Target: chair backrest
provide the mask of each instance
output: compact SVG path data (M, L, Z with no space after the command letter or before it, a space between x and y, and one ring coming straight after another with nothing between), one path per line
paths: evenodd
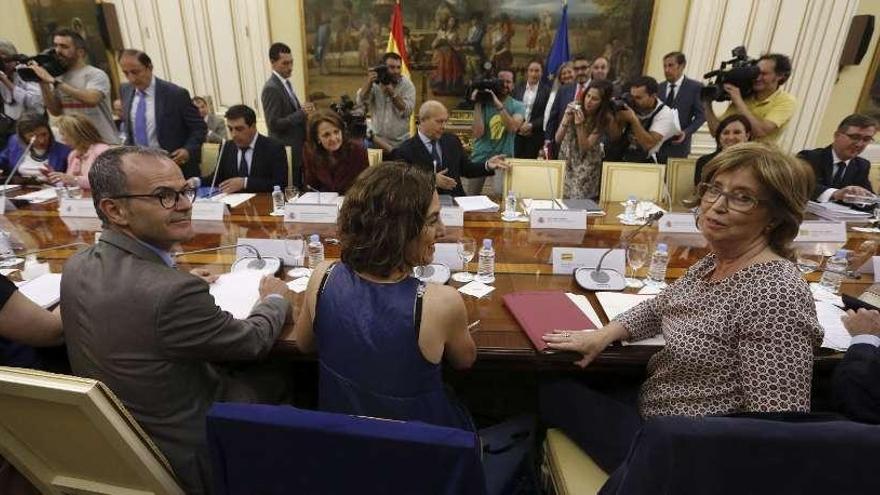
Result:
M874 162L870 164L869 175L869 181L875 193L880 192L880 162Z
M696 159L692 158L670 158L667 162L667 183L670 190L671 199L674 206L678 206L682 205L682 200L687 200L692 198L695 193L695 189L693 179L696 167Z
M380 164L383 160L383 150L379 149L373 149L371 148L367 150L368 152L368 166L374 166Z
M619 162L603 162L602 176L600 190L600 203L625 201L630 195L634 195L639 199L659 202L663 196L665 172L666 168L665 164Z
M94 494L154 494L183 495L165 458L111 392L98 381L25 369L0 367L0 453L34 484L45 495L59 495L73 493Z
M205 143L202 145L200 169L200 174L203 178L214 174L215 166L216 166L220 148L220 144L214 143ZM206 187L211 185L209 184L203 184Z
M505 175L503 195L507 196L508 191L513 190L519 198L544 199L551 199L562 198L565 174L565 160L511 159L507 159L512 168Z
M347 493L371 494L404 493L486 494L486 487L479 455L479 442L475 433L417 422L404 422L297 409L292 407L223 403L216 403L208 414L207 431L216 495L233 495L259 493L265 495L296 493L324 494Z
M880 427L845 421L804 421L793 422L762 419L718 417L691 418L683 417L657 417L647 421L636 437L623 464L614 471L600 494L634 494L665 493L688 494L705 493L708 486L714 494L812 494L845 493L880 493L880 478L876 474L876 453L880 448Z

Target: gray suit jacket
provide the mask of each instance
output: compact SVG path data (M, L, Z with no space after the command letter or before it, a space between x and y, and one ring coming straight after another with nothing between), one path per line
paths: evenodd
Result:
M269 136L283 144L292 147L292 159L293 181L298 187L302 187L302 154L303 146L306 136L306 126L307 116L301 107L295 108L294 103L286 89L278 77L273 73L266 82L262 90L261 98Z
M156 253L125 234L107 228L98 244L72 257L65 265L61 291L61 312L71 366L76 375L100 380L114 392L166 456L187 494L206 493L211 482L205 435L205 415L223 391L221 378L211 361L254 360L266 355L281 331L290 306L284 300L273 298L256 305L248 319L239 320L217 307L206 283L193 275L168 267Z

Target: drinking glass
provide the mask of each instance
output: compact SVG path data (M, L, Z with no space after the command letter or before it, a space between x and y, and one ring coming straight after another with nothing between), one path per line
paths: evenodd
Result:
M805 251L797 251L796 256L796 265L798 269L804 277L820 268L825 257L820 253Z
M290 234L285 240L285 249L294 267L301 267L305 265L306 249L306 243L304 237L299 234Z
M474 258L476 251L476 243L475 239L468 237L463 237L458 242L458 253L463 265L462 271L455 273L452 277L453 281L464 283L470 282L474 279L473 275L468 272L467 264Z
M300 193L299 189L294 186L289 186L284 189L285 198L287 203L293 203L299 197Z
M67 186L67 193L69 198L74 199L81 199L83 196L83 192L82 188L78 185Z
M640 288L644 286L644 282L637 278L637 272L646 264L649 254L649 250L647 244L636 243L628 245L626 252L626 257L628 265L632 272L632 277L628 277L626 280L627 287L636 288Z
M878 246L877 240L866 240L861 243L855 249L850 252L849 260L849 265L851 269L856 271L860 270L862 266L871 261L872 257L876 254Z

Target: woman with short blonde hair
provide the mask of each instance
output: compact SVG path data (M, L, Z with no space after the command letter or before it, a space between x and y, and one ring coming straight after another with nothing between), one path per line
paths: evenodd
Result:
M66 173L58 172L49 173L49 182L55 184L60 183L67 186L78 186L84 189L90 189L88 178L88 173L95 159L104 151L110 148L103 140L96 128L87 117L79 114L61 115L57 120L57 125L61 139L66 144L73 150L68 157L68 164Z

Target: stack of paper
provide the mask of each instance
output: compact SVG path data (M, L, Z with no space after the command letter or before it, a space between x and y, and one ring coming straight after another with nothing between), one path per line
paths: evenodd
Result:
M57 304L60 300L60 286L62 274L58 273L46 273L19 286L20 292L36 304L47 309Z
M816 301L815 303L817 318L824 331L823 341L821 345L823 347L841 351L845 351L850 346L851 338L850 334L845 328L840 318L844 314L843 310L828 302L824 301Z
M335 192L308 192L301 195L296 201L297 203L310 204L336 204L340 195Z
M639 304L656 296L648 295L630 294L614 292L596 292L596 296L610 321L615 319L619 315ZM635 342L624 342L624 345L665 345L665 340L661 334L657 336Z
M259 285L264 273L256 270L241 270L235 272L223 274L210 286L210 293L214 298L217 306L230 313L237 319L244 319L248 317L252 309L259 299Z
M34 204L46 202L57 199L57 194L53 188L45 188L29 193L17 196L13 199L20 200L24 200Z
M813 201L809 201L807 205L807 211L815 214L823 218L836 221L847 221L851 222L860 221L866 221L871 217L871 213L856 210L840 204L829 202L821 203Z
M499 209L499 205L490 200L486 195L479 195L477 196L463 196L454 198L455 202L462 208L464 212L497 212Z
M9 192L20 188L20 185L10 184L6 185L0 185L0 192Z

